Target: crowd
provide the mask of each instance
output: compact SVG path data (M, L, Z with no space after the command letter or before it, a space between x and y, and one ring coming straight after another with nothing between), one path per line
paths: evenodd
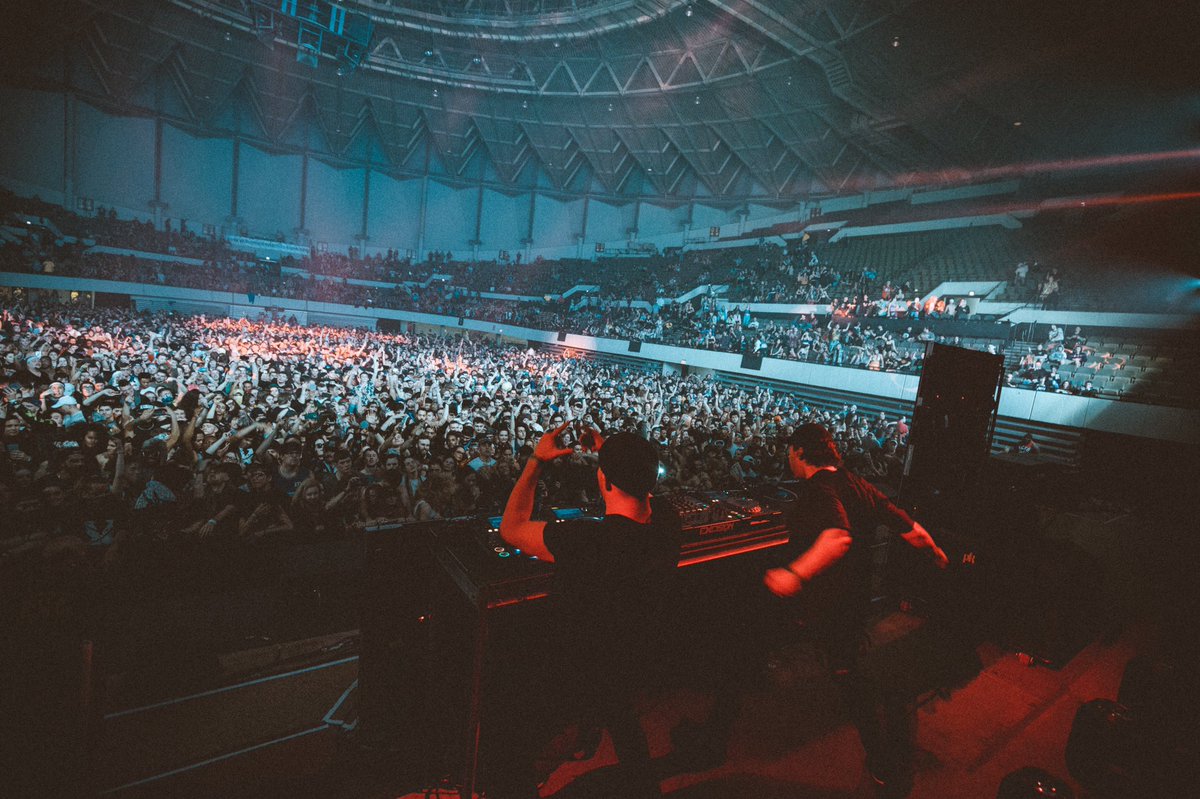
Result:
M7 224L22 227L18 219L32 216L41 222L51 224L63 235L100 244L136 250L142 252L176 255L190 258L211 259L252 257L248 253L234 252L222 238L196 230L186 219L164 219L161 227L156 227L152 221L120 218L115 209L98 206L92 214L84 215L73 214L59 206L33 198L20 197L4 189L0 189L0 218Z
M542 502L576 507L596 499L592 456L577 443L586 429L637 431L660 444L665 471L660 490L725 488L784 474L782 438L798 424L818 420L833 428L851 468L874 477L897 477L907 434L906 421L862 414L852 405L837 412L813 408L792 394L651 372L466 336L399 335L282 323L43 306L6 308L0 327L5 458L0 466L0 510L5 516L0 555L8 563L52 553L92 553L109 563L172 549L267 551L282 544L335 539L378 523L493 512L502 507L537 436L566 420L574 422L565 437L576 453L546 473Z
M877 348L874 333L843 333L832 317L801 316L785 321L762 320L707 295L685 302L646 307L622 300L591 296L523 302L484 298L479 290L468 290L440 280L423 285L408 283L380 286L351 283L345 278L321 278L307 271L283 270L215 261L196 266L59 247L53 256L55 274L223 291L246 296L249 301L265 296L340 303L358 307L408 310L586 334L832 364L882 369L916 369L920 362L897 353L889 357L890 347ZM940 317L936 308L894 304L880 316L919 319ZM12 246L0 249L0 268L18 270L27 268ZM855 312L855 318L874 316ZM852 315L844 309L837 316Z
M1015 369L1007 373L1006 379L1009 386L1034 390L1091 397L1097 396L1100 392L1089 377L1089 371L1097 373L1106 366L1123 367L1124 363L1112 353L1098 353L1094 347L1089 346L1087 337L1079 326L1075 326L1069 337L1059 325L1051 324L1047 333L1046 340L1028 348ZM1074 382L1059 370L1072 366L1072 374L1079 373L1084 376Z
M1014 269L1010 289L1013 294L1046 309L1056 309L1060 306L1063 278L1057 268L1045 268L1037 261L1021 260Z
M919 372L923 366L925 342L961 344L959 339L931 334L931 322L970 317L965 301L903 299L912 287L884 282L877 300L865 294L835 301L832 314L768 318L730 304L717 295L702 294L682 303L655 304L612 298L597 293L523 301L485 297L477 286L469 289L441 280L372 285L349 282L354 262L343 256L314 255L311 260L323 271L312 270L308 258L295 269L246 264L235 260L211 260L197 266L86 250L82 245L58 246L36 259L16 244L0 246L0 269L8 271L51 270L54 274L222 291L244 296L251 305L266 297L330 302L365 308L385 308L488 321L543 330L561 330L581 334L880 371ZM1097 374L1114 360L1111 353L1097 353L1081 339L1060 336L1031 348L1022 361L1008 364L1007 385L1016 388L1091 396L1107 391L1086 381L1088 369ZM411 267L393 253L379 262L415 278L422 270L452 269L445 262ZM996 353L1007 343L1007 330L989 342L970 344ZM670 269L654 279L678 280L678 272ZM894 319L913 323L905 330L897 329Z
M0 193L0 209L8 213L44 213L66 230L139 251L176 252L205 257L202 265L103 253L37 235L0 247L0 269L217 290L245 296L249 303L273 297L422 312L552 330L883 371L917 372L922 368L923 348L908 343L955 340L912 331L929 320L952 320L973 317L966 299L924 298L907 282L878 281L870 268L846 275L823 263L820 247L810 238L791 242L785 249L767 241L741 248L666 253L645 258L613 259L601 270L591 261L456 262L450 253L432 253L419 263L397 250L367 256L353 249L348 254L314 251L307 257L264 266L205 237L196 236L181 219L157 231L151 223L119 219L111 210L101 209L94 216L80 217L51 205ZM1006 383L1013 387L1089 396L1109 390L1087 383L1085 367L1099 373L1109 356L1049 341L1018 364L1011 363ZM831 314L782 317L755 316L742 306L764 301L790 303L820 302ZM1057 285L1057 272L1022 261L1014 271L1014 288L1039 294ZM669 300L695 287L727 285L679 304ZM555 295L577 285L596 285L595 290L561 299ZM907 333L871 320L912 320ZM532 302L484 297L492 293L540 297ZM1005 336L996 336L989 349L1004 347Z

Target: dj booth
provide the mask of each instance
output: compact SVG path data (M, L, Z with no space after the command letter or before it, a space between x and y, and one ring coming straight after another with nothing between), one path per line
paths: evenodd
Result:
M486 786L491 736L503 733L507 720L522 712L519 698L549 629L554 566L509 547L499 535L499 517L467 518L372 528L366 532L366 603L361 620L360 725L363 734L394 750L419 782L448 775L469 798L481 783ZM683 660L694 656L697 642L719 649L737 623L742 594L762 595L762 572L782 559L776 548L788 542L786 512L797 496L785 487L763 486L740 492L683 492L666 497L680 515L683 531L678 573L670 608L672 649ZM581 508L555 508L543 516L550 524L593 515Z

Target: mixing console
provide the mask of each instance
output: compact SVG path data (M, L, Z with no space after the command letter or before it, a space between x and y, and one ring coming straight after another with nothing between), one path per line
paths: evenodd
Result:
M783 507L795 497L789 491L773 488L752 495L747 492L682 492L662 497L680 514L683 531L680 560L682 566L723 558L784 543L788 539ZM501 517L454 520L436 531L438 556L460 586L472 599L490 607L546 595L554 565L542 562L505 543L499 532ZM553 509L550 524L576 518L595 518L582 509Z
M663 498L676 510L680 517L682 525L685 529L699 527L714 522L712 503L700 495L682 492L669 495Z
M713 492L708 495L726 507L729 513L737 515L743 518L763 513L763 504L758 500L749 496L737 495L720 492Z

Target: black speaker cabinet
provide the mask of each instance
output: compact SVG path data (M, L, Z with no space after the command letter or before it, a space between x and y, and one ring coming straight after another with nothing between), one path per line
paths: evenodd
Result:
M989 452L1003 377L1003 357L969 349L933 343L925 360L911 425L905 474L907 480L924 487L945 491L960 489L973 484Z
M432 752L428 727L435 712L430 701L431 649L430 645L431 611L431 579L434 566L430 545L431 533L429 524L406 524L370 528L363 533L364 559L364 598L360 610L359 715L358 740L364 746L400 753L403 767L415 779L425 776L420 772L431 767L436 753Z
M749 354L743 354L741 361L741 368L749 370L761 370L763 360L762 356Z

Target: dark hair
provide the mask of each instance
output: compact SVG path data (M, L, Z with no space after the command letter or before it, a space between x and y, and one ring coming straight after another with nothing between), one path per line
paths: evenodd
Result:
M241 481L243 474L239 465L226 462L217 462L208 467L208 471L216 473L223 473L227 475L232 483L236 483Z
M638 498L646 497L658 481L659 455L657 445L634 433L618 433L605 441L599 452L599 466L608 481L626 493Z
M801 450L803 459L813 466L821 467L828 466L840 466L842 460L836 444L828 430L824 426L814 423L810 423L798 427L788 439L789 446L794 449Z
M184 489L193 476L192 471L179 464L169 463L157 470L154 476L157 481L164 484L174 492L178 493Z

